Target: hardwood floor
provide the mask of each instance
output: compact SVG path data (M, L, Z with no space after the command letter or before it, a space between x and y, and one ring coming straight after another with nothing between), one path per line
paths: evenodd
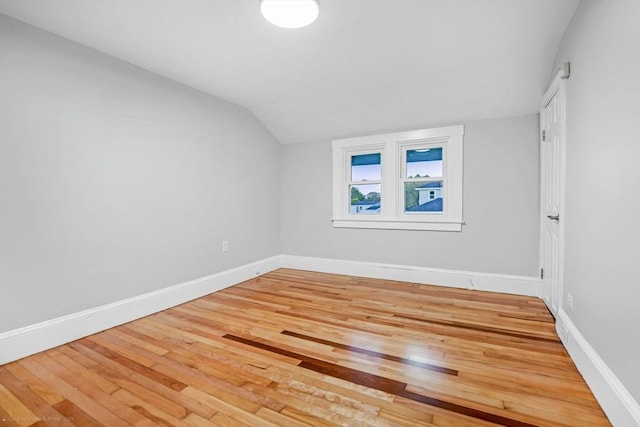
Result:
M0 426L70 425L289 426L367 425L380 426L599 426L610 425L554 332L553 320L542 301L534 298L292 270L281 269L217 293L0 367Z

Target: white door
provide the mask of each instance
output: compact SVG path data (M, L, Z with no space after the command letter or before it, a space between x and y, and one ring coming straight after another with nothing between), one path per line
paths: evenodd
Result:
M540 115L541 127L540 147L541 159L541 237L540 252L541 275L543 286L543 298L553 315L557 318L562 299L563 251L563 238L564 176L564 125L565 121L564 100L564 83L559 76L552 84L544 99Z

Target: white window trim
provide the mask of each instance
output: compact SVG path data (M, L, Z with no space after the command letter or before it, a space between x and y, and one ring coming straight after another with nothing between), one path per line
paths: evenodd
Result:
M463 184L463 145L464 125L453 126L334 140L332 144L333 150L333 226L339 228L362 228L449 231L461 231L464 222L462 216ZM444 205L442 214L424 213L404 213L404 169L403 160L407 149L427 145L443 146L443 157ZM348 183L351 179L348 159L353 155L380 151L382 175L381 183L382 201L380 214L363 216L349 213Z

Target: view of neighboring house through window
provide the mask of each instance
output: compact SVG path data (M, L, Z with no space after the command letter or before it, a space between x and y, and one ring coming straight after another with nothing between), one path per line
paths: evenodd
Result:
M443 147L433 147L429 148L425 148L405 150L403 154L403 170L406 172L403 174L404 186L404 209L405 213L443 213L443 204Z
M381 206L381 181L382 177L381 158L381 153L351 155L351 181L349 185L350 214L380 214Z

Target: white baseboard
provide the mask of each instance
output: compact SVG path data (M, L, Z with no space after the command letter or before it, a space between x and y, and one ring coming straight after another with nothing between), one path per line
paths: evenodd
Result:
M581 333L564 310L560 310L556 325L558 333L571 357L599 403L613 425L623 427L640 426L640 405L623 385Z
M130 298L6 332L0 334L0 364L7 363L125 323L152 314L242 282L280 267L280 256L276 256L166 288Z
M282 255L282 267L296 269L348 275L435 285L522 295L541 297L541 281L536 277L462 271L389 264L385 264L287 255Z
M331 259L283 255L269 258L187 282L109 304L6 332L0 334L0 364L4 364L166 309L242 282L282 267L314 271L480 290L541 297L541 281L535 277L485 273ZM576 365L614 426L640 426L640 406L587 341L562 309L556 325L560 337Z
M145 294L42 322L6 332L0 333L0 364L7 363L134 320L209 294L281 267L349 275L489 291L535 296L540 296L540 280L534 277L517 276L438 269L398 265L372 263L285 255L273 257Z

